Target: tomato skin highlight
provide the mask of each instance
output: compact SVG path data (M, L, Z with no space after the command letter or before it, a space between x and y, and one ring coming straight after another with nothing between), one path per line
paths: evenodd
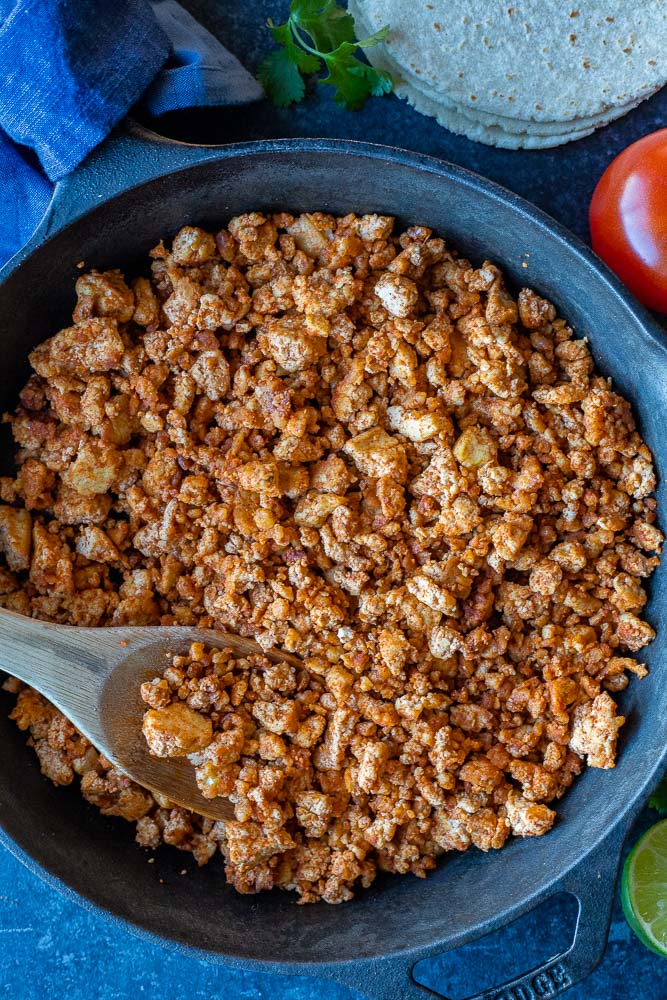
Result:
M629 146L614 159L602 176L594 192L589 209L589 218L593 249L644 304L657 311L667 312L667 128L648 135Z

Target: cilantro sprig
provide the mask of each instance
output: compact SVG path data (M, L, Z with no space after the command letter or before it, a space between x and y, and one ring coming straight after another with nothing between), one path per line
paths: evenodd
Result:
M389 30L388 25L366 39L356 40L354 18L334 0L292 0L288 20L283 25L276 25L269 19L268 24L274 39L280 47L268 55L259 68L258 78L269 98L279 107L286 107L303 99L306 90L305 77L326 71L326 75L318 77L318 83L335 87L334 101L354 111L361 108L368 97L389 94L393 88L393 81L388 73L377 70L357 57L357 49L371 46L383 41Z

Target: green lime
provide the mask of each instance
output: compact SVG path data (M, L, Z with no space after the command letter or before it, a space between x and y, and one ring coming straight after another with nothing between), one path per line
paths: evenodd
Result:
M646 947L667 958L667 818L651 827L640 839L629 854L624 866L621 884L621 896L624 913L631 928Z

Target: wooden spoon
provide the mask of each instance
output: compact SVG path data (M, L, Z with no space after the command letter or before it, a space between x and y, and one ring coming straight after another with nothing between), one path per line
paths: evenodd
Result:
M274 661L301 665L297 657L275 650L264 651L255 641L208 629L173 626L117 627L94 628L65 626L32 619L0 608L0 667L38 691L63 713L88 740L127 776L152 792L159 793L178 805L216 820L233 819L233 807L226 799L205 799L196 783L193 765L185 758L160 759L150 755L141 727L143 715L147 708L140 695L141 683L164 673L170 655L186 653L194 641L218 648L230 648L242 656L259 653Z

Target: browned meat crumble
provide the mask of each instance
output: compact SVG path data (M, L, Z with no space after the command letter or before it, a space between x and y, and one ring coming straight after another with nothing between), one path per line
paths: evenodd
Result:
M651 454L636 432L629 405L595 372L587 346L547 302L527 288L513 299L492 263L475 269L421 225L394 237L391 217L249 214L234 219L215 236L189 226L152 252L151 276L128 283L117 271L79 277L73 323L31 353L32 375L12 423L18 462L17 478L0 480L0 603L24 614L74 625L196 624L226 629L298 655L301 668L194 648L143 690L151 709L145 730L156 753L191 753L204 794L229 796L237 814L227 828L158 800L122 776L41 696L9 679L18 696L13 718L29 735L45 774L59 785L80 777L82 793L104 813L136 822L138 843L152 848L163 842L190 851L202 865L221 847L231 882L243 893L278 887L297 891L302 901L340 902L382 870L424 875L443 851L500 848L509 835L543 835L555 820L553 805L584 766L613 767L619 726L613 694L646 669L629 656L655 637L641 616L646 597L642 584L657 565L662 536L656 525Z

